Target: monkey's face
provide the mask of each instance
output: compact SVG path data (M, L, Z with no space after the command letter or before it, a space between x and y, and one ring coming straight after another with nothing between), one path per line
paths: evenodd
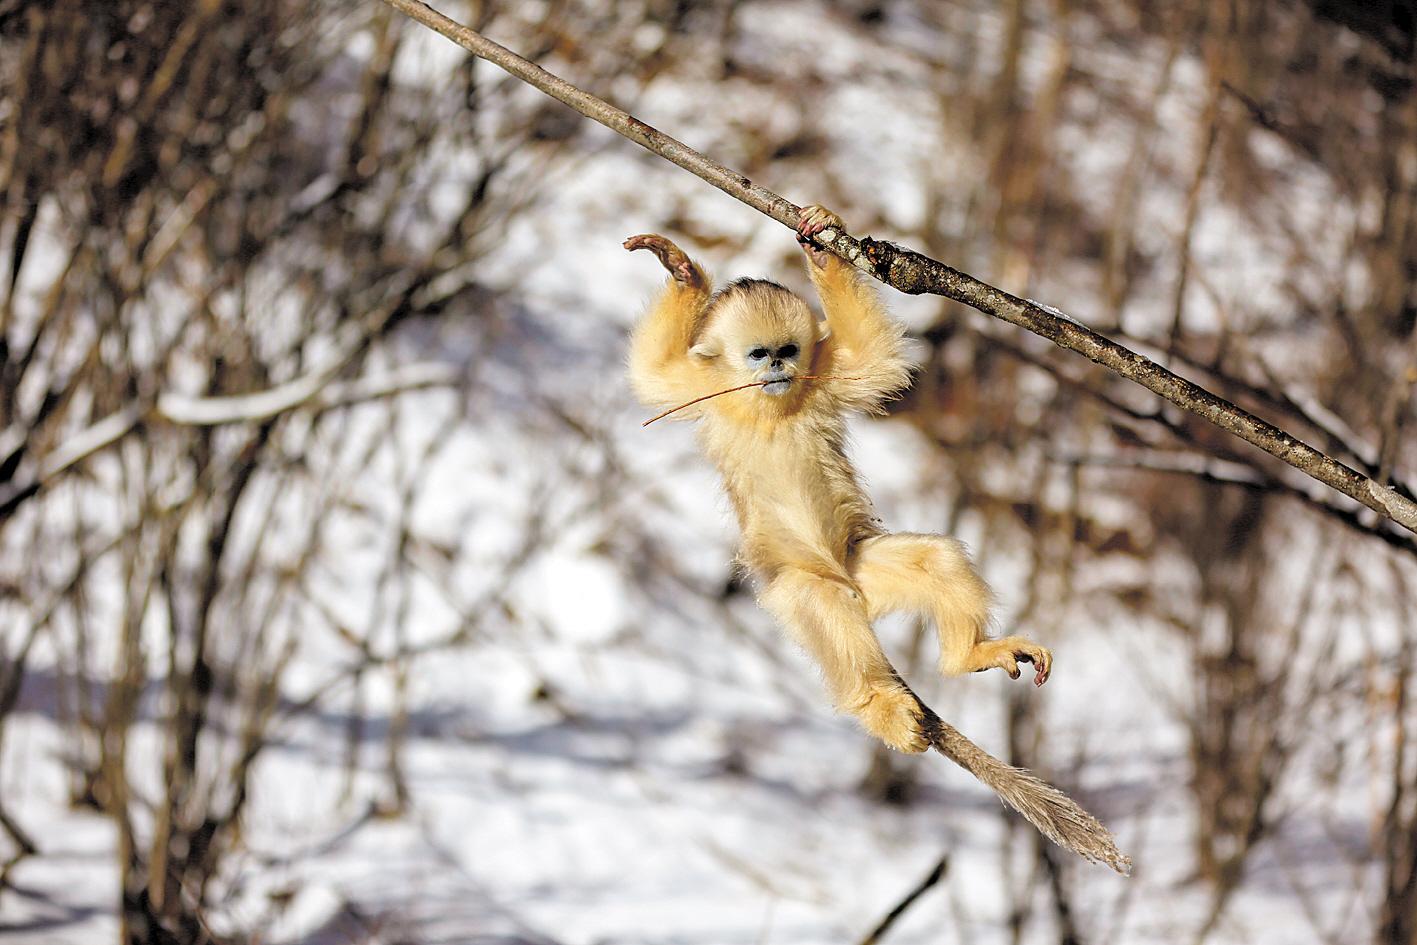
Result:
M773 396L780 396L789 390L796 371L802 347L795 341L779 339L768 344L755 342L745 356L749 370L757 373L755 379L769 382L761 387L762 393Z
M793 390L795 378L810 366L818 332L815 319L803 301L783 288L765 283L731 287L718 301L703 341L695 349L697 354L714 358L718 369L732 385L767 381L759 390L763 396L781 397Z

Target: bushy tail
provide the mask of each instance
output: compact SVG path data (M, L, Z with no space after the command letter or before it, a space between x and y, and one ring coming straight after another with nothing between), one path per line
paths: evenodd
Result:
M923 730L933 746L942 754L965 769L998 794L1003 801L1022 815L1050 840L1090 861L1107 865L1122 875L1130 875L1131 859L1121 853L1109 831L1096 819L1059 790L1027 771L1004 763L981 749L956 729L925 708Z

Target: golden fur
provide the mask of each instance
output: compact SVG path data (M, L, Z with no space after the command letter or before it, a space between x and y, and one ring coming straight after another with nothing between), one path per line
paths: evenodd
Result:
M626 240L626 249L651 249L672 277L632 335L628 372L637 397L652 407L671 407L718 390L771 377L783 378L770 388L752 388L706 401L684 412L698 420L701 445L720 473L742 530L742 559L759 583L759 601L819 663L836 706L856 716L869 732L900 751L922 751L928 746L917 702L895 673L870 625L888 611L909 611L930 617L938 630L941 672L953 674L998 667L1017 679L1019 659L1036 664L1039 684L1048 677L1050 652L1020 637L986 639L990 593L957 540L933 535L883 533L845 450L845 416L854 411L874 411L909 384L909 367L902 353L902 331L854 269L836 257L808 247L809 267L826 319L820 325L802 299L774 283L743 279L712 295L709 278L664 236L644 235ZM803 240L841 221L828 211L814 207L803 210ZM829 380L798 380L797 375L831 375Z

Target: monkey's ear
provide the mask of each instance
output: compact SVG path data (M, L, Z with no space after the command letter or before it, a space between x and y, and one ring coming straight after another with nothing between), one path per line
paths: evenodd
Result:
M718 357L721 352L720 347L713 341L706 340L693 345L689 350L689 355L706 360Z
M817 341L819 342L827 340L831 334L829 323L825 321L821 321L817 323Z

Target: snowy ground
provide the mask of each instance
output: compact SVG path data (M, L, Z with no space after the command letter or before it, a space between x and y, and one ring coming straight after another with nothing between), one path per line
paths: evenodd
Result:
M947 852L949 870L891 932L890 942L1008 942L1010 925L1000 887L1026 863L1027 825L1000 843L1010 821L989 793L935 754L914 761L926 770L920 802L904 810L864 800L856 790L870 758L864 735L828 709L810 667L747 600L733 608L734 626L687 596L667 607L633 574L595 550L628 507L647 518L683 573L711 588L727 581L733 542L726 509L682 424L643 429L618 369L621 332L660 278L649 260L620 252L619 239L661 225L653 214L618 214L632 190L646 186L726 230L755 235L744 257L712 260L721 276L761 271L791 237L669 166L637 157L627 145L607 148L555 185L556 202L515 227L504 252L565 244L527 278L539 328L558 337L556 358L590 367L543 389L602 428L646 492L597 500L593 476L603 458L566 436L552 452L513 409L456 430L416 501L414 531L434 542L474 529L453 576L463 603L475 602L550 475L559 490L545 505L559 538L511 589L521 624L496 627L467 646L422 657L411 666L411 735L405 762L412 809L398 820L370 814L382 787L382 728L391 704L387 679L368 679L361 777L347 786L343 768L346 699L283 723L259 766L245 825L246 851L233 862L226 898L207 918L216 929L269 926L263 941L329 943L348 941L758 943L781 945L857 941ZM1082 864L1068 876L1089 942L1168 942L1193 935L1210 893L1190 878L1183 733L1167 702L1186 693L1167 670L1166 639L1154 629L1081 613L1057 616L1055 677L1037 693L1056 779L1112 827L1137 866L1130 881ZM107 820L64 806L66 737L54 718L52 666L40 654L5 736L0 793L45 848L19 865L0 901L0 937L13 942L86 943L116 938L114 839ZM1212 941L1290 943L1316 937L1307 909L1356 938L1371 922L1354 896L1352 855L1366 839L1363 800L1340 835L1310 818L1298 797L1290 826L1228 908ZM860 423L854 451L891 527L937 531L948 505L931 491L926 447L899 422ZM915 678L927 702L986 748L1001 754L1007 678L993 673L945 683ZM439 428L450 394L410 394L394 450L413 451ZM304 640L285 697L298 702L341 655L339 642L315 632ZM361 608L359 549L376 540L352 527L344 539L352 565L316 588L336 607ZM411 638L436 640L456 619L456 608L430 589L412 600ZM1018 606L1020 565L1001 554L983 565L1007 612ZM643 117L669 129L682 127L685 88L646 100ZM391 501L392 479L376 462L357 488L370 505ZM1023 940L1055 941L1054 921L1039 902ZM881 156L907 166L918 145L882 137ZM879 196L908 222L911 192L905 183ZM133 752L153 758L152 705ZM780 23L756 29L797 30L787 4ZM900 650L905 627L890 625L887 646ZM580 219L571 249L561 222Z
M1002 842L1006 821L992 795L936 755L921 757L926 787L919 802L905 811L862 800L856 790L868 760L864 735L826 708L807 662L778 639L766 617L746 605L740 614L753 640L693 616L636 611L633 579L569 539L521 581L528 631L424 658L413 666L412 735L406 758L412 810L397 821L371 817L367 806L380 792L380 688L369 690L363 779L346 795L342 748L345 719L337 706L281 726L258 771L246 820L248 851L234 862L230 898L208 919L216 928L270 925L267 942L344 942L378 929L378 941L739 942L806 943L852 941L863 935L947 851L950 870L891 933L892 942L1005 941ZM1165 675L1152 657L1136 665L1144 631L1078 625L1049 641L1059 661L1053 681L1037 693L1055 757L1085 759L1061 781L1111 826L1137 866L1130 881L1082 864L1075 875L1078 908L1104 941L1168 941L1188 927L1207 893L1186 882L1188 828L1179 792L1187 775L1178 727L1157 692ZM2 903L8 939L80 943L113 938L113 837L105 820L61 806L63 739L40 695L47 673L39 667L8 735L0 782L8 803L46 843L44 853L21 864ZM1313 852L1347 843L1297 825L1306 875L1274 862L1234 903L1217 941L1294 943L1314 934L1294 903L1296 882L1347 890L1350 876L1341 860L1316 868ZM702 469L681 474L684 430L642 432L623 403L619 425L641 462L685 476L679 533L703 560L688 565L726 576L728 550L721 503L707 500ZM907 428L880 421L861 428L856 450L891 525L927 528L930 503L905 501L913 486L896 460L915 451ZM916 680L939 711L982 744L998 753L1007 678L994 674L941 683ZM507 499L466 490L494 446L468 430L419 504L435 509ZM292 700L339 655L315 638L292 676ZM432 600L419 602L413 631L436 637L448 618ZM1007 567L989 573L1008 605L1012 595ZM1038 918L1027 940L1048 941L1050 919ZM535 698L537 687L549 683L559 709ZM592 535L594 512L579 524Z

